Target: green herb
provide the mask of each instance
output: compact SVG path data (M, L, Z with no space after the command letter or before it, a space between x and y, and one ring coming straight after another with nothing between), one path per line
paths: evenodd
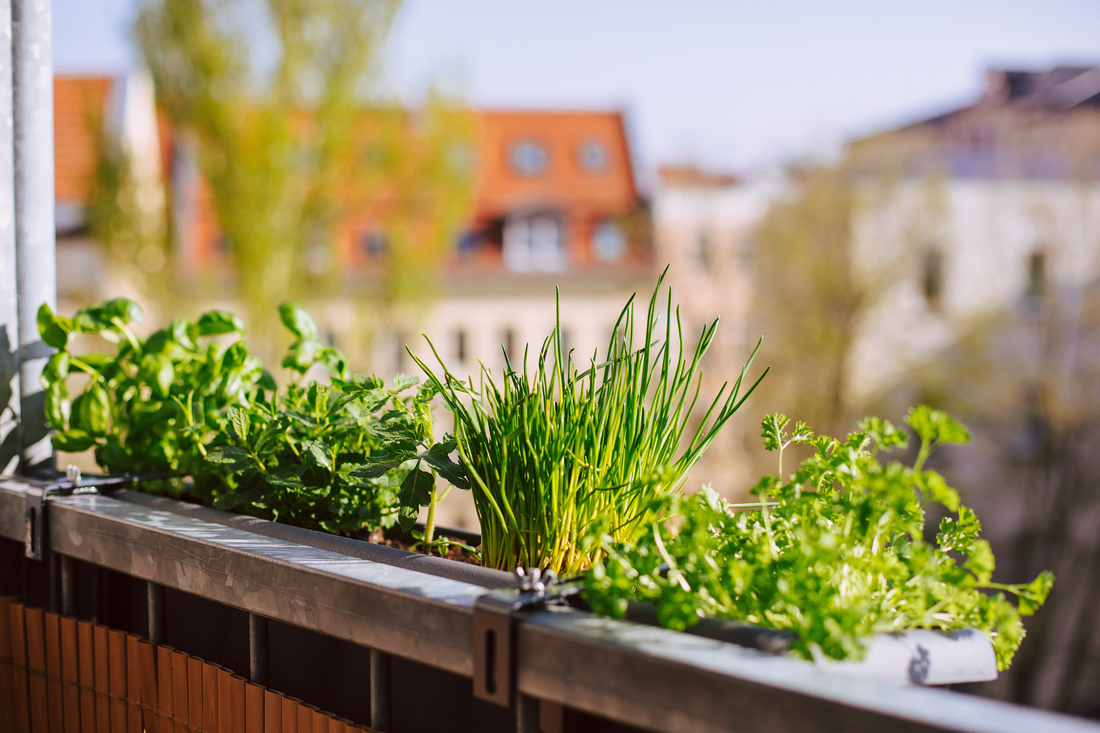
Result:
M81 309L71 319L57 316L44 304L37 314L42 340L57 350L43 371L47 418L56 432L51 441L61 451L78 452L94 448L96 463L113 473L177 471L202 474L204 441L211 432L225 430L227 407L247 404L260 389L274 389L274 383L240 339L227 346L215 337L244 335L241 319L224 311L208 311L196 321L178 319L142 340L130 328L142 320L142 309L130 299L118 298ZM115 353L74 354L69 348L73 334L93 334L117 345ZM87 376L87 382L80 394L70 401L68 386L70 376L79 373Z
M918 406L906 418L922 442L913 468L897 462L878 463L877 451L907 446L907 435L886 421L870 417L843 441L814 435L803 423L787 434L787 417L771 414L762 422L765 446L779 455L780 475L764 477L754 489L761 501L754 511L739 511L708 489L689 497L675 496L654 500L651 514L659 517L632 541L621 542L609 531L593 539L606 554L588 575L586 597L598 613L620 616L630 600L655 602L662 625L681 630L707 615L799 632L792 651L802 657L860 658L874 633L920 628L955 629L970 626L987 633L993 644L1000 670L1007 668L1024 634L1020 616L1032 614L1044 603L1054 578L1046 571L1029 584L1007 585L993 582L994 556L987 541L980 538L981 522L937 472L922 470L925 459L940 444L968 442L968 431L942 412ZM811 444L816 452L789 476L782 475L782 451L792 443ZM939 502L952 513L941 522L935 544L924 541L925 504ZM1006 600L1005 591L1018 597L1017 607Z
M392 526L397 516L397 491L404 471L396 468L365 480L355 472L368 465L371 455L379 450L379 441L368 431L378 420L369 404L352 391L313 382L305 386L291 385L285 393L268 401L262 394L249 406L229 408L228 430L214 437L206 458L210 472L221 478L205 492L213 497L215 506L297 526L337 533ZM388 397L391 393L381 390L381 380L360 378Z
M261 394L248 406L231 408L227 429L215 437L207 459L227 487L216 499L218 507L231 508L273 520L334 533L390 527L398 521L406 532L412 528L421 506L428 506L428 521L420 543L445 551L448 541L434 539L435 506L443 497L436 490L437 472L453 484L466 487L463 471L449 456L455 445L449 436L434 444L430 405L436 390L428 385L407 398L400 395L420 382L418 378L396 375L389 390L379 378L347 374L345 357L338 350L319 341L317 328L311 316L298 304L289 302L280 305L281 320L296 337L282 362L296 377L285 392L268 400ZM333 374L330 385L300 383L311 367L320 362Z
M421 498L433 519L437 497L434 487L435 470L454 483L463 483L462 470L447 457L446 444L431 444L430 389L405 399L398 394L419 381L399 375L390 391L376 378L348 374L343 354L319 340L316 324L302 306L287 301L278 308L283 322L295 337L282 363L292 374L291 384L281 392L240 339L227 346L214 337L244 335L241 319L223 311L210 311L194 322L178 319L143 341L129 327L141 321L141 309L132 301L117 299L83 309L71 319L56 316L44 305L39 314L39 327L45 341L58 349L44 372L48 414L57 448L73 452L95 447L96 462L110 472L154 472L171 470L192 475L194 491L206 504L292 524L336 533L393 526L400 510L403 524L414 522ZM97 334L118 345L117 353L73 355L68 346L73 333ZM82 393L69 403L67 382L71 372L83 372L90 378ZM319 363L332 374L331 386L304 380L308 371ZM425 488L419 461L434 467L432 488ZM432 546L441 547L429 528L425 540ZM423 458L414 449L422 443L426 449Z
M631 541L654 520L653 498L676 490L717 432L752 392L759 380L739 399L740 389L751 358L730 390L724 385L692 432L687 425L698 418L695 408L701 386L700 363L714 337L717 321L703 328L694 351L686 360L678 311L673 319L670 291L664 310L664 329L658 328L661 275L642 324L636 324L633 296L622 310L602 364L593 356L584 372L579 372L571 353L563 354L559 300L555 329L543 344L532 373L525 352L521 370L514 369L507 353L502 383L498 385L489 370L482 365L478 390L456 378L444 366L438 376L413 354L454 414L458 450L469 480L482 532L482 562L492 568L543 567L560 573L581 570L599 557L601 549L582 547L582 541L596 523L607 522L610 535L619 541ZM643 325L644 341L635 347L635 325Z
M413 532L418 541L417 545L438 549L445 556L448 545L457 544L476 554L475 549L455 540L434 536L436 507L454 487L469 491L469 485L464 468L451 457L457 446L453 436L447 433L440 442L435 442L430 406L437 392L433 384L422 384L412 398L396 399L396 393L419 384L419 378L397 375L394 379L394 391L387 393L362 385L359 389L369 403L380 407L387 398L392 408L378 416L377 421L367 425L367 431L381 443L381 454L372 457L369 463L352 469L351 476L363 479L373 479L404 465L410 467L400 484L399 501L399 519L402 530L411 531L422 506L429 508L423 533ZM444 492L438 493L437 476L445 479L450 485Z

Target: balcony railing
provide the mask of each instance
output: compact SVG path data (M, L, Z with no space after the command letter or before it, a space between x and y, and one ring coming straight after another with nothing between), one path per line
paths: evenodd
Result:
M657 628L599 618L573 609L554 609L525 615L517 624L515 661L516 705L509 710L473 697L470 683L475 671L472 627L476 599L507 576L475 568L466 581L420 572L406 553L372 559L355 556L358 544L242 517L238 522L261 532L198 519L186 504L137 496L136 501L93 495L50 499L45 506L44 561L22 560L23 599L129 631L221 665L240 675L381 731L457 730L580 731L586 730L769 731L899 730L910 731L1100 731L1099 724L940 689L894 685L841 675L807 662ZM28 485L11 479L0 484L0 532L4 564L23 554ZM305 544L273 535L296 531Z

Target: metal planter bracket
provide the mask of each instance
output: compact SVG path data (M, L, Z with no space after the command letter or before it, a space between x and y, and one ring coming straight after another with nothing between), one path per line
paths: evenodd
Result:
M542 574L538 567L527 572L517 567L516 574L519 585L494 590L478 597L474 606L472 651L474 668L473 687L475 697L506 707L514 706L516 698L516 624L523 614L541 610L553 605L566 605L568 597L580 592L579 584L569 581L559 583L553 571Z
M25 524L24 541L26 557L38 561L43 560L43 536L45 529L45 504L49 488L27 484L25 492L25 511L24 516Z
M113 489L142 480L147 480L174 477L181 475L176 473L139 476L133 475L103 475L82 477L80 469L71 463L67 468L65 479L44 479L19 477L26 493L25 506L25 525L24 540L26 557L41 562L49 548L46 544L48 528L46 524L47 514L46 505L49 498L56 496L68 496L99 493L101 489Z

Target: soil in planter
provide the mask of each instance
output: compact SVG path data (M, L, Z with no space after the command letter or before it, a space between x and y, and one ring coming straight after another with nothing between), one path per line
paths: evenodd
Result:
M364 530L349 534L351 538L422 554L427 554L420 548L412 548L416 541L412 535L395 526L385 530L377 529L371 532ZM475 565L481 565L480 560L467 550L456 545L450 545L445 557L450 560ZM446 530L437 530L436 536L451 536ZM468 538L462 537L451 537L454 539L468 543ZM438 556L438 552L432 551L431 556Z

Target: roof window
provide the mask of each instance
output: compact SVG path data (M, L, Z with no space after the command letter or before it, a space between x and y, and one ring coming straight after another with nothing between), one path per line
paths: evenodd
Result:
M587 141L580 146L578 153L578 158L582 168L590 172L601 172L607 169L608 161L608 154L606 149L600 142L594 141Z
M510 155L510 162L514 171L523 175L537 175L543 173L547 167L548 157L545 147L540 143L530 140L525 140L517 143L512 147Z

